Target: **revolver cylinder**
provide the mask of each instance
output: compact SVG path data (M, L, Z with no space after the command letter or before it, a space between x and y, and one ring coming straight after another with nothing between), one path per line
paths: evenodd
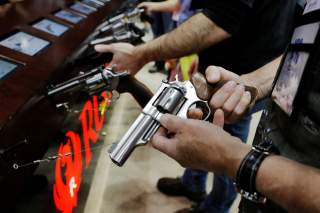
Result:
M184 95L182 90L181 92L181 89L173 87L167 87L160 96L158 100L159 101L155 103L156 108L162 113L171 113L175 114L174 112L176 111L182 100L184 100Z

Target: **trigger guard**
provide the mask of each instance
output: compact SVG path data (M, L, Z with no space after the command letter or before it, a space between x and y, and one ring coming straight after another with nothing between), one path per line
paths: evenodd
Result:
M195 106L195 108L197 108L201 109L204 114L202 114L206 116L204 117L200 120L207 121L209 119L212 113L212 112L207 102L205 101L198 101L194 102L190 107L189 110L193 108L191 107ZM206 114L204 113L207 112ZM202 105L199 105L200 104Z
M207 108L207 115L201 120L207 121L208 121L208 120L210 117L212 113L210 108L207 102L202 102L200 103L204 103L206 108Z

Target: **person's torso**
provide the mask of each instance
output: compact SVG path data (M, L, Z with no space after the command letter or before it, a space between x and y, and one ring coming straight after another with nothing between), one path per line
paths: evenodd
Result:
M212 65L221 66L238 74L242 74L250 72L264 65L284 52L289 40L293 27L293 18L295 13L296 1L280 0L260 0L255 2L251 11L247 16L246 21L237 33L230 38L203 51L199 54L200 58L200 71L204 71L208 65Z

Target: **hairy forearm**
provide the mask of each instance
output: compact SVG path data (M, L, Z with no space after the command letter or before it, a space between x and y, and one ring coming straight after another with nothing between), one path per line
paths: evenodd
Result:
M267 96L272 88L272 84L274 80L276 73L282 58L282 55L271 62L262 67L255 71L247 74L242 75L241 78L245 85L251 86L257 88L258 92L258 96L257 99L262 99Z
M196 53L231 36L221 28L216 25L203 14L199 13L191 18L183 24L176 29L171 32L164 35L152 41L139 46L136 48L135 53L138 56L146 63L151 61L160 60L164 60L181 57L189 54Z
M262 164L258 172L256 182L257 190L290 212L320 212L320 171L310 167L303 165L280 156L270 156Z
M320 212L320 170L298 163L281 156L272 155L266 158L262 163L258 171L256 179L256 187L259 192L285 209L290 212ZM251 146L247 144L240 143L239 139L232 137L227 142L231 139L233 143L226 145L225 152L222 151L226 168L224 169L224 173L235 180L237 172L243 159L250 150Z

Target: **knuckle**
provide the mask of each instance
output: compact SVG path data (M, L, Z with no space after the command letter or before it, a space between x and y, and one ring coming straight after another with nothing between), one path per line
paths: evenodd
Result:
M221 106L215 98L213 97L210 102L210 107L214 109L216 109L220 107L221 107Z
M240 101L240 105L243 106L247 106L248 104L249 102L250 104L250 98L248 98L248 97L244 95L244 97L243 95Z
M224 112L229 113L231 113L233 111L233 107L232 106L228 104L224 104L222 108Z
M244 87L243 85L238 85L236 88L236 92L240 94L244 93L245 88Z
M221 89L221 91L225 92L223 93L228 93L230 94L234 92L237 88L237 83L234 81L228 81Z

